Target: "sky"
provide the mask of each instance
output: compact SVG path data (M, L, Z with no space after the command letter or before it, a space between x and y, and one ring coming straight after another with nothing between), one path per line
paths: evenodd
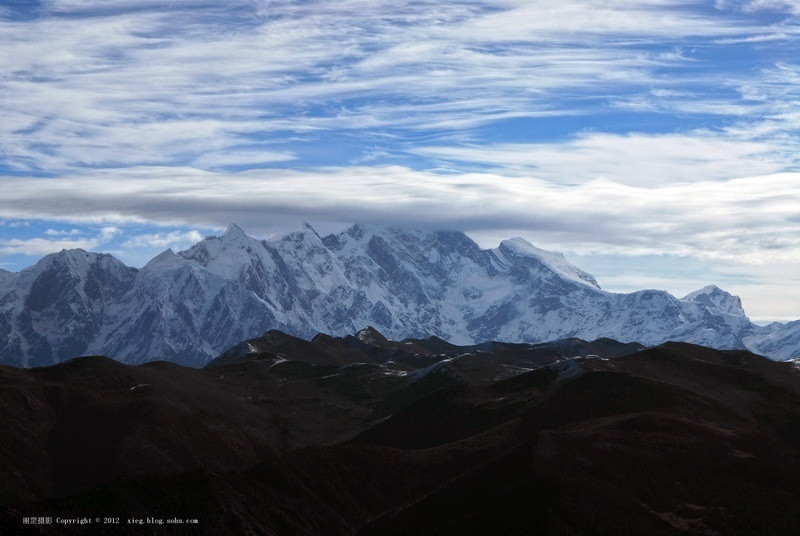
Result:
M499 0L495 1L255 0L1 0L0 19L0 269L18 271L48 253L74 247L110 253L136 267L166 248L182 249L235 223L259 239L295 229L307 221L324 234L352 222L464 231L486 248L505 238L520 236L540 247L564 253L569 261L596 276L603 289L624 292L646 288L665 289L679 296L712 283L740 296L751 319L759 321L800 319L800 0Z

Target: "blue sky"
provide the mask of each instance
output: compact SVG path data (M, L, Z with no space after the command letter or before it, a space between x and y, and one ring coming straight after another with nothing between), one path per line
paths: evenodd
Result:
M434 2L343 0L334 2L263 0L195 1L4 0L0 10L0 268L18 271L48 252L73 247L109 252L136 266L167 247L180 249L235 222L258 238L295 228L307 220L324 232L354 221L465 231L487 248L510 236L521 236L541 247L561 251L610 290L662 288L681 295L712 282L742 296L746 310L757 320L800 318L800 142L800 0L616 0L612 2L565 0Z

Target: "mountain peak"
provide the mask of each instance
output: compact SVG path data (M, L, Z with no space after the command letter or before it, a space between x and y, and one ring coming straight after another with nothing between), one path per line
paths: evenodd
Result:
M41 260L50 259L69 259L73 260L80 259L87 259L91 257L99 257L101 254L90 252L80 248L73 248L71 249L62 249L59 251L47 255Z
M500 243L500 246L520 256L539 256L543 254L557 255L561 256L559 254L540 249L521 237L516 237L504 240Z
M180 257L197 262L218 275L229 275L237 273L239 268L250 259L250 251L263 248L261 242L249 236L237 224L231 224L221 236L209 236L185 250L178 253Z
M708 285L685 296L682 300L701 304L709 308L718 310L723 313L738 316L747 317L743 309L740 298L722 289L715 285Z
M356 338L362 342L365 343L379 346L388 344L388 339L375 328L371 326L367 326L356 333Z
M378 233L382 228L379 228L373 225L363 224L354 224L342 233L357 240L361 240L365 238L368 238Z
M276 235L267 239L267 243L277 247L283 247L287 244L292 244L294 249L300 248L301 249L310 247L315 248L322 246L322 238L310 224L304 223L300 229L286 233Z
M360 239L366 236L370 237L376 235L388 235L406 232L407 233L416 233L418 232L410 229L401 229L394 227L384 225L370 224L363 224L359 223L353 225L344 231L343 234L346 234L354 238Z
M600 289L600 287L595 278L590 274L574 266L567 261L563 254L540 249L521 237L517 237L501 241L498 250L507 257L509 256L535 259L546 266L551 270L564 279L581 283Z
M145 265L144 269L151 270L155 268L167 268L172 267L184 261L183 258L179 256L170 248L168 248L154 257Z
M248 237L244 231L241 227L234 223L231 223L228 227L222 236L222 238L231 239L236 239Z
M303 222L302 226L302 230L305 231L311 232L318 236L319 238L319 234L317 232L310 223L306 222Z
M115 258L108 254L102 253L90 252L80 248L74 248L72 249L62 249L61 251L49 254L39 260L33 268L40 270L58 266L65 268L77 274L85 274L91 265L98 264L110 266L112 265L116 266L125 267L122 263Z

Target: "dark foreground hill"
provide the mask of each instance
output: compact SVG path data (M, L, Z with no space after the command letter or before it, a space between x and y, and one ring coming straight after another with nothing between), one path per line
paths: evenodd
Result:
M74 528L56 525L55 518L120 518L112 533L127 534L657 534L798 534L800 527L800 375L791 363L778 363L741 351L718 351L676 342L644 350L606 340L590 343L574 340L545 345L482 345L458 348L438 339L389 341L370 329L356 337L301 340L273 332L235 348L201 371L158 362L132 368L104 358L83 358L45 369L0 368L1 531L49 534L102 533L111 527ZM198 519L178 529L147 523L147 519ZM23 517L53 517L52 525L23 525Z

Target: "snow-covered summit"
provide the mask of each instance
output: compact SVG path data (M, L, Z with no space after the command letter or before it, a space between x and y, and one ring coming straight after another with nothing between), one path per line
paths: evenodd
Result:
M709 285L703 288L686 295L682 300L698 303L730 315L746 317L740 298L725 291L714 285Z
M38 280L40 286L45 281L65 281L79 282L83 285L89 280L98 275L104 274L113 279L120 278L125 279L138 270L125 266L122 262L109 254L89 252L79 248L74 249L63 249L58 252L46 255L34 265L24 269L11 277L6 279L7 283L20 287L24 287L35 284Z
M587 284L599 289L601 287L593 276L569 263L566 259L563 254L549 251L538 248L524 239L519 237L515 237L501 242L498 251L507 256L525 257L537 260L562 278L568 280L584 284Z
M800 356L800 323L762 327L753 325L744 315L739 298L711 285L680 299L658 289L621 294L601 290L594 277L567 262L562 255L537 248L520 237L503 241L497 249L482 249L464 233L453 231L425 231L358 224L322 238L311 226L263 241L252 237L233 224L220 236L207 237L183 252L163 251L140 270L129 268L111 256L75 250L49 255L30 268L0 276L0 362L26 365L49 364L87 353L108 355L130 364L160 358L199 366L233 345L275 328L308 339L319 332L347 336L369 326L393 339L437 337L460 345L486 341L538 342L575 337L591 341L602 337L654 345L671 339L721 348L748 348L781 358Z
M249 265L252 259L267 255L263 242L247 235L238 225L231 224L221 236L209 236L187 249L176 254L181 257L195 262L209 271L226 279L234 279L239 276L242 269Z
M234 223L229 225L224 233L223 232L222 238L231 241L242 240L248 237L245 232L241 227Z
M169 270L186 263L186 260L182 257L178 256L171 248L168 248L150 260L142 269L147 271L162 270Z

